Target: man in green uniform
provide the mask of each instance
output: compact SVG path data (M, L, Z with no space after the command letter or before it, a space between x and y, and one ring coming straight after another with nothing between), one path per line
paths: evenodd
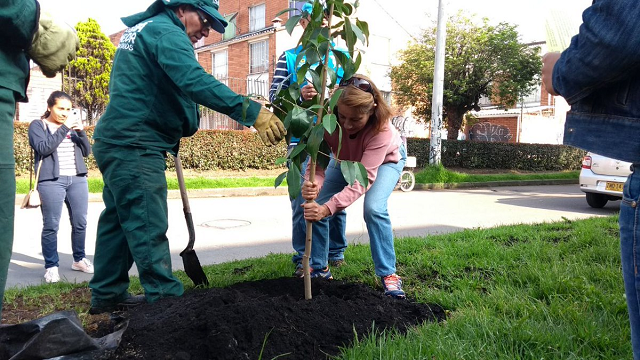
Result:
M265 144L272 145L278 143L286 133L283 125L277 117L259 104L235 93L204 70L194 56L193 43L208 35L210 28L223 34L227 23L219 13L217 0L156 0L146 11L121 19L129 28L123 35L116 53L110 79L110 103L95 128L93 152L104 180L103 199L106 207L99 219L94 260L95 273L89 285L92 289L91 314L107 312L144 302L154 302L164 297L183 295L183 285L172 273L168 240L166 236L168 225L167 192L165 173L165 152L176 152L181 137L193 135L197 131L199 123L197 103L229 116L246 126L253 126ZM135 261L145 296L132 296L128 293L129 281L128 272Z
M29 58L39 64L44 75L54 77L57 71L62 70L74 56L80 43L74 29L63 23L57 23L44 11L41 15L39 3L33 0L1 0L0 6L0 66L0 230L0 316L2 309L2 302L12 250L14 222L15 196L15 164L13 148L13 123L17 101L27 102L26 91L29 78Z

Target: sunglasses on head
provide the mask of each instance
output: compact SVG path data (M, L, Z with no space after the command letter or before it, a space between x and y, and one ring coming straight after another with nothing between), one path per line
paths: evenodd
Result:
M198 15L200 19L202 26L204 30L210 30L211 28L211 24L209 20L206 17L200 10L196 10L196 12Z
M357 88L361 90L369 93L373 95L374 95L372 86L367 80L355 77L352 77L348 79L342 79L339 85L341 87L352 85Z

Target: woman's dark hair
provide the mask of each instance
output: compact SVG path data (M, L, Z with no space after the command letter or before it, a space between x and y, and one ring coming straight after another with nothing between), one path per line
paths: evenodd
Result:
M72 100L70 96L66 93L62 91L55 91L53 92L52 92L47 100L47 109L43 115L42 114L41 119L45 119L49 117L51 113L49 109L53 107L57 102L60 99L65 99L71 102L72 102Z

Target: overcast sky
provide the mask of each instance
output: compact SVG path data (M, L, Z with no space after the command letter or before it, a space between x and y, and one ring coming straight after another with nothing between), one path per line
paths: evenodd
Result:
M507 22L517 25L523 40L527 42L545 40L544 23L551 10L560 10L579 25L581 12L591 4L591 0L540 0L532 1L510 0L445 0L445 11L450 14L462 9L468 13L489 18L491 22ZM146 9L153 2L149 0L113 0L103 1L81 0L39 0L43 8L49 10L52 14L73 25L80 21L86 21L91 17L99 23L104 33L108 35L119 31L125 28L119 17L127 16ZM359 0L364 4L370 5L389 17L387 27L408 33L417 36L421 29L430 27L437 18L438 0ZM377 27L385 27L385 24L378 24L370 23L370 28Z

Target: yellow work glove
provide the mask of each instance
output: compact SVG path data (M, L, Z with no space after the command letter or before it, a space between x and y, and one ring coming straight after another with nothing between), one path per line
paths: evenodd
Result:
M278 117L266 108L262 107L253 126L257 130L260 137L264 144L268 146L275 145L285 137L286 131L283 124Z
M38 30L34 36L31 47L28 53L32 60L39 65L44 75L48 77L55 77L56 72L63 70L69 62L76 57L76 53L79 48L79 40L74 28L63 22L57 22L47 12L41 12L39 23Z

